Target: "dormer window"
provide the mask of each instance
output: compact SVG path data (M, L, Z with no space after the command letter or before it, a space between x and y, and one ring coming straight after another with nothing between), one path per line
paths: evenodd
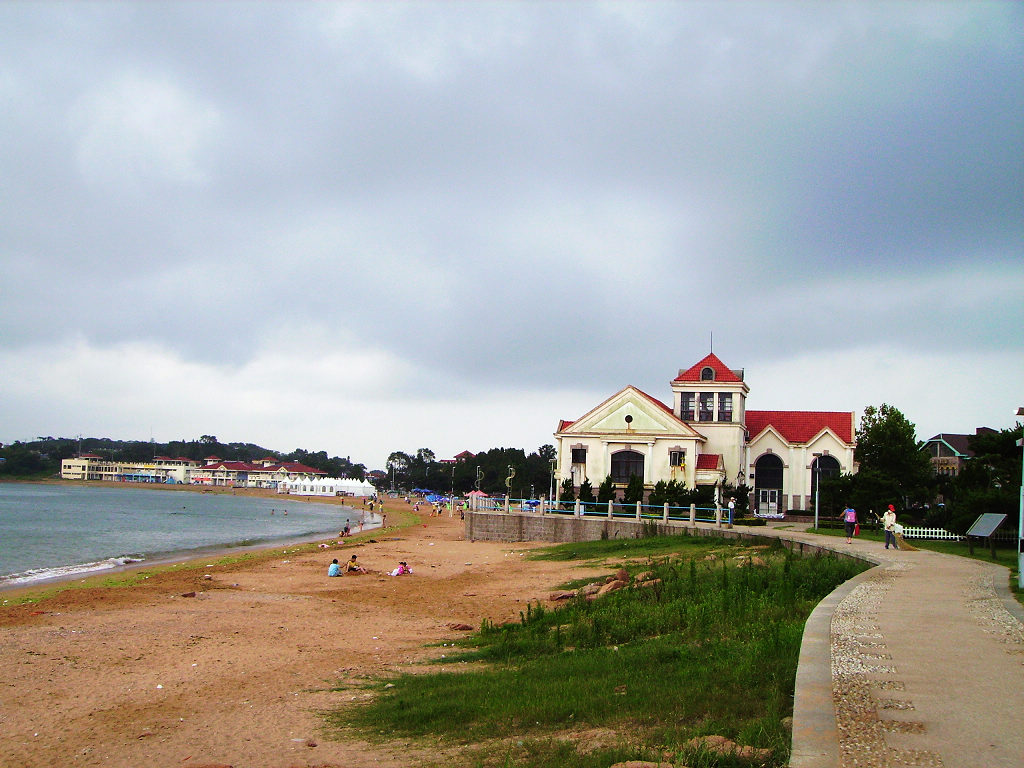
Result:
M711 381L715 380L715 372L713 368L707 366L701 369L700 377L702 381Z

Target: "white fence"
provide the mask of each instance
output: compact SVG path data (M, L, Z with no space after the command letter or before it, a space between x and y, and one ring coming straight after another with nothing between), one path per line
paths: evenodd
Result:
M912 527L906 526L902 529L904 538L913 539L945 540L958 541L963 541L966 537L941 528ZM1017 539L1017 533L1009 530L997 530L991 537L997 541L1008 541Z

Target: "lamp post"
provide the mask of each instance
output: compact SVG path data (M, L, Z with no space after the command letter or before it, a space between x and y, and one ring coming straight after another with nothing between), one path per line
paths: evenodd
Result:
M550 466L550 472L549 495L548 500L551 501L554 499L554 476L557 459L553 458L549 460Z
M817 532L819 524L819 509L820 487L820 460L823 454L819 452L811 454L814 456L815 482L815 504L814 527Z
M1024 436L1016 442L1017 446L1022 448L1022 475L1019 506L1018 537L1018 587L1024 590ZM1020 417L1024 415L1024 407L1019 407L1016 412L1016 416Z

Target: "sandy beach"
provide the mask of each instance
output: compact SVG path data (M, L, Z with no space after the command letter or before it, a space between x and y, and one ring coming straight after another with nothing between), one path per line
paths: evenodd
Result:
M354 686L370 678L409 668L444 652L444 647L426 647L461 635L450 624L478 626L484 617L496 623L516 618L528 601L542 599L561 582L583 573L568 563L525 562L522 553L533 545L464 541L462 520L421 514L413 525L376 530L325 549L298 553L278 550L253 562L217 566L211 556L150 577L132 588L71 588L38 603L0 609L0 764L7 766L222 766L301 767L407 766L442 753L403 743L376 745L324 732L319 710L348 705L368 694ZM343 562L355 553L370 574L327 579L326 568L334 556ZM404 501L388 503L389 523L413 514ZM413 574L393 578L386 574L401 560L409 561Z

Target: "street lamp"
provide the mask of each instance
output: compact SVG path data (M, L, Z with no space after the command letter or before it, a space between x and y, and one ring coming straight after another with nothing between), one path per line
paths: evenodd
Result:
M814 527L817 532L819 522L819 509L820 487L820 460L823 455L824 454L819 452L811 454L814 458L815 478L815 504Z
M1016 441L1016 445L1022 448L1022 475L1019 508L1018 537L1018 587L1024 590L1024 437ZM1018 407L1015 415L1019 417L1024 416L1024 407Z

